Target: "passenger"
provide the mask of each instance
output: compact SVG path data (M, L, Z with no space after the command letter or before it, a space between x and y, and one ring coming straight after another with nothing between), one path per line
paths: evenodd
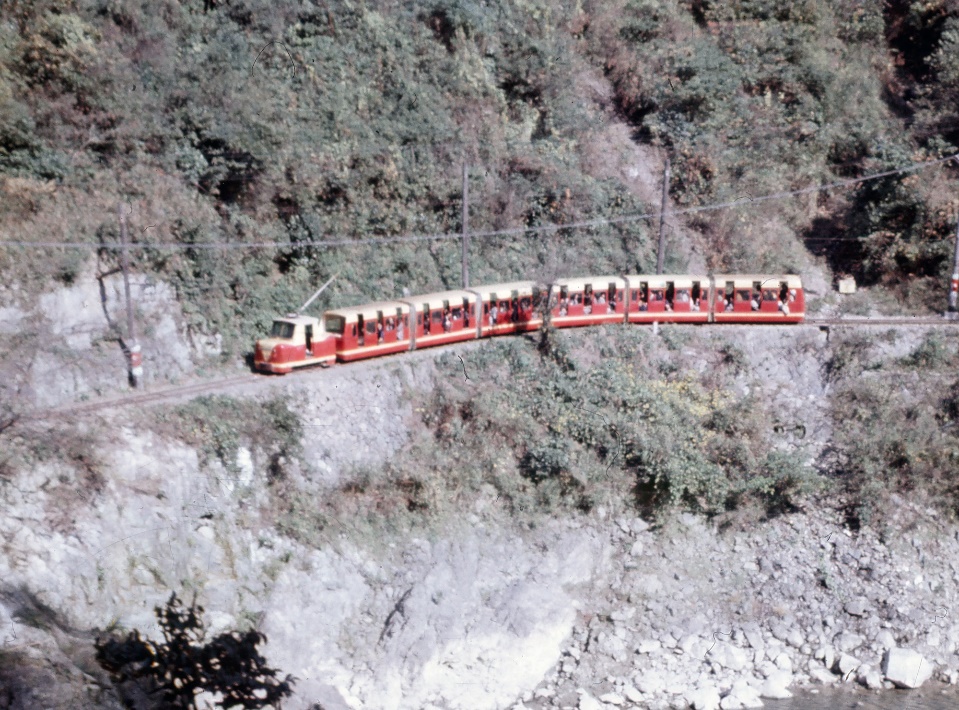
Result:
M519 320L519 303L517 299L513 299L512 304L511 310L511 314L510 318L512 323L517 323Z
M643 298L641 298L639 305L639 310L642 312L648 311L648 304L647 299Z
M443 320L443 326L444 332L448 333L451 332L452 326L452 321L450 315L446 313Z
M559 316L563 317L567 316L568 312L568 308L569 302L568 298L564 297L560 299Z
M759 293L754 292L751 299L750 304L753 311L758 311L760 308L760 303L759 299L760 297Z
M397 340L404 340L404 324L402 318L397 321L396 334Z
M687 289L682 289L678 291L677 297L677 301L681 303L690 303L690 298Z
M788 303L785 301L780 301L779 306L779 310L786 316L790 314Z
M491 305L489 311L489 321L491 327L497 324L498 310L494 301Z
M604 293L600 292L597 296L597 304L605 304L606 302L606 298Z
M377 342L382 343L384 339L384 330L383 321L377 321L376 331L377 335Z
M423 327L425 335L429 335L431 328L431 314L428 310L423 313Z
M583 301L583 313L589 315L592 311L592 303L593 299L592 296L592 292L585 294Z
M733 300L731 297L727 297L723 299L724 301L724 312L732 312L734 309Z
M386 326L386 331L391 332L395 329L395 325L394 318L390 317L387 321Z

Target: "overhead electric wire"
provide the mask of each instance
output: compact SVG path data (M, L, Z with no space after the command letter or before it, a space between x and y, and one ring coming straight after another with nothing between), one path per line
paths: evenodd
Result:
M463 235L459 232L425 235L412 235L391 237L343 238L314 241L245 243L233 242L220 242L190 243L185 242L157 243L131 243L126 246L131 249L235 249L327 247L444 240L449 239L461 239ZM750 203L768 201L850 186L871 180L923 169L958 159L958 155L914 164L856 178L851 178L794 190L782 191L754 197L741 197L734 200L700 206L662 212L662 216L672 216L712 211L734 207L743 207ZM660 217L660 211L637 214L632 214L567 223L469 233L470 239L543 233L619 224ZM47 248L86 248L119 250L125 248L119 244L93 244L81 242L52 242L0 241L0 246Z

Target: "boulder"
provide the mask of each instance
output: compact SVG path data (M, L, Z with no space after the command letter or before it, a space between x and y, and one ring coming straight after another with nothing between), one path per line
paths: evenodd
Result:
M665 686L665 679L659 670L652 669L637 674L634 678L634 686L644 694L654 694L662 691Z
M771 672L761 686L759 691L760 697L775 699L783 699L792 697L792 693L788 690L788 686L792 683L793 678L790 672L777 669Z
M749 685L747 681L740 679L735 682L727 695L721 700L720 707L724 710L731 710L734 708L760 708L764 706L759 693L753 686Z
M720 697L717 687L710 685L706 685L697 688L684 694L684 698L689 705L696 710L719 710L720 706Z
M848 614L859 617L864 617L868 609L867 603L861 599L857 599L848 602L844 605L844 609Z
M604 710L602 703L584 691L580 698L578 704L578 710Z
M862 664L859 660L849 654L843 653L839 658L836 664L835 670L844 678L848 674L858 668Z
M897 648L891 648L884 653L882 661L882 672L885 678L900 688L917 688L930 678L934 670L934 664L926 659L919 653L911 649Z
M824 685L833 685L836 681L836 676L824 667L820 666L809 668L809 674L813 682Z

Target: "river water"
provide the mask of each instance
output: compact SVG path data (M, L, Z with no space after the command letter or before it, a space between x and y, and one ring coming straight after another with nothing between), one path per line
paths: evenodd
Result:
M861 687L821 690L817 693L808 692L796 693L793 698L786 700L763 700L766 710L956 710L959 706L959 690L954 687L944 686L940 684L928 684L927 687L915 690L894 690L870 691Z

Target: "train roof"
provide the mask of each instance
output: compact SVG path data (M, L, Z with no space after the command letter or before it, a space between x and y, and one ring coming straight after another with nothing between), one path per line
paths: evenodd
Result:
M646 282L650 288L665 288L667 283L672 282L676 288L691 288L694 281L698 281L704 285L708 285L709 276L700 274L698 275L682 274L628 274L625 278L629 280L630 288L635 288L640 282Z
M317 323L318 318L299 314L286 314L288 315L275 317L274 321L291 323L295 325L308 325Z
M538 285L535 281L516 281L496 284L478 286L470 290L479 294L483 299L487 298L489 294L494 293L500 298L511 295L513 291L517 291L520 296L531 295L534 287Z
M415 307L427 304L437 304L447 300L453 305L462 305L462 300L467 299L469 303L475 303L477 297L475 293L467 290L449 290L451 291L438 292L404 298L403 301Z
M574 278L562 278L554 281L554 285L564 286L572 290L578 290L582 289L587 285L592 285L595 289L598 285L599 290L605 290L609 283L615 283L618 288L626 288L626 282L623 277L614 275L599 275Z
M789 288L802 288L800 276L792 274L715 274L714 276L717 286L729 281L733 281L736 288L752 288L753 284L757 281L761 283L770 282L774 282L777 286L780 281L786 281Z
M358 316L362 315L365 320L375 319L380 310L383 314L384 318L397 315L397 309L401 315L408 314L410 310L409 305L400 301L380 301L367 304L329 310L324 313L324 316L333 315L343 317L349 323L354 322L358 320Z

